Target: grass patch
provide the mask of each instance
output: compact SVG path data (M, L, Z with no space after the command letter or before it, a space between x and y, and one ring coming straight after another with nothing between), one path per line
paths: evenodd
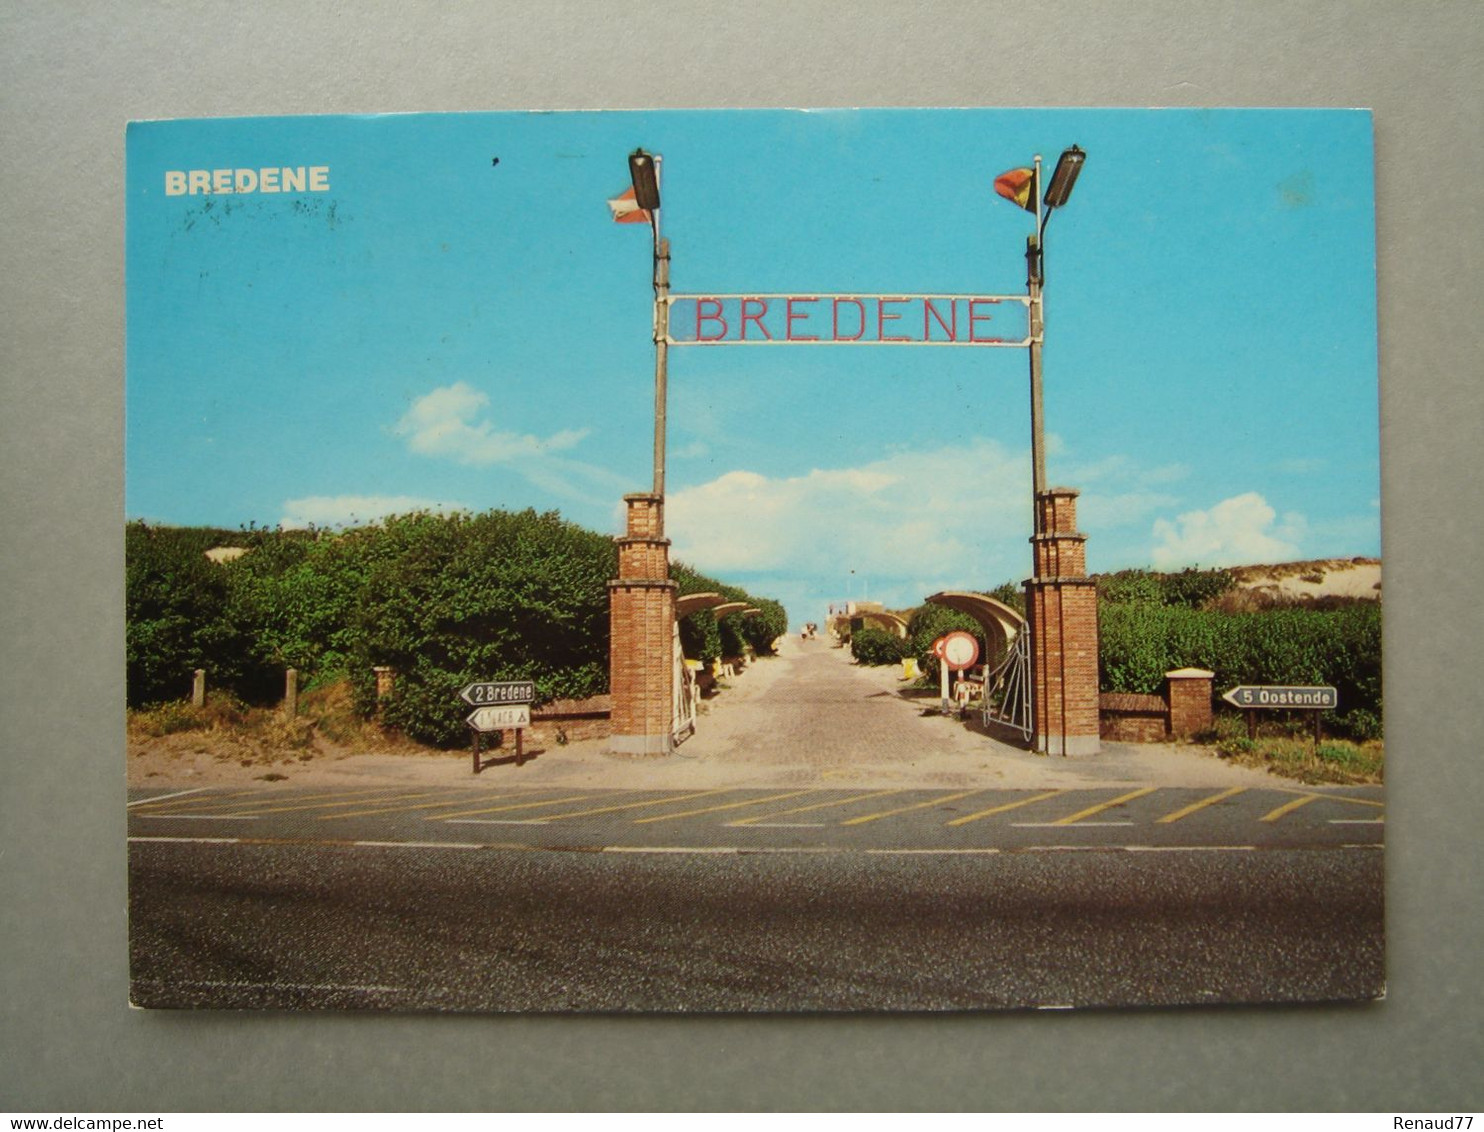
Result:
M197 708L188 701L173 701L127 711L127 728L130 741L143 745L184 733L191 733L190 748L196 754L213 753L219 760L239 762L243 766L267 764L289 756L302 762L351 750L382 750L409 745L390 739L375 723L357 715L348 681L337 681L300 694L298 716L288 720L279 705L251 707L222 690L209 691L206 705Z
M1378 739L1358 742L1340 739L1322 739L1316 748L1308 724L1271 721L1260 723L1256 739L1248 738L1245 721L1238 716L1222 715L1216 721L1214 744L1219 756L1241 765L1261 768L1306 784L1378 784L1384 782L1384 742Z

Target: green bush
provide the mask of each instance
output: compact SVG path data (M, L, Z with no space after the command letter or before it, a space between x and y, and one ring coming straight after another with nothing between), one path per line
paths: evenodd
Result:
M255 704L275 702L283 693L285 667L297 668L306 691L349 679L355 708L365 717L376 708L373 666L389 665L397 674L395 695L382 708L381 721L420 741L454 746L468 739L459 689L477 680L534 680L539 701L584 697L606 691L609 638L608 582L618 571L614 540L564 521L555 513L493 511L478 515L409 514L333 536L324 532L155 527L135 522L126 527L128 701L131 707L179 699L189 693L194 668L207 669L208 686ZM681 593L714 590L761 611L751 616L686 618L681 627L693 655L766 654L788 626L783 606L676 565ZM203 552L218 545L242 546L248 553L226 564L212 563Z
M851 641L851 653L859 664L874 666L896 664L909 654L910 645L908 641L884 630L867 627L854 632Z
M1330 609L1288 607L1248 613L1232 613L1107 600L1100 603L1100 684L1102 691L1160 693L1165 671L1191 665L1214 671L1217 692L1238 684L1333 685L1337 690L1342 713L1366 712L1355 719L1356 729L1374 728L1379 735L1381 715L1380 610L1378 603L1355 603Z

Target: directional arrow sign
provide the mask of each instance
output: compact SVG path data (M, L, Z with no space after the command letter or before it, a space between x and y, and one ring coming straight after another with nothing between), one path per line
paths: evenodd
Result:
M501 706L481 706L469 715L466 721L470 727L479 732L489 732L530 727L530 707L527 703Z
M460 694L462 699L467 703L474 706L515 704L528 704L535 699L535 689L533 681L509 681L507 682L487 682L473 683L465 687Z
M1223 694L1222 698L1233 706L1244 709L1287 708L1330 710L1337 708L1338 698L1336 688L1329 686L1238 686Z

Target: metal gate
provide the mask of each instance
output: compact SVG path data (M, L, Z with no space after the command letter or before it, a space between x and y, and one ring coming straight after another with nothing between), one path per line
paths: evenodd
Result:
M699 687L694 674L685 662L677 619L674 624L673 643L673 661L674 665L672 703L672 742L677 745L694 733L699 695Z
M1027 626L1017 633L1000 664L987 674L983 716L985 726L994 723L1014 729L1027 741L1031 739L1033 730L1030 699L1030 658L1029 631Z

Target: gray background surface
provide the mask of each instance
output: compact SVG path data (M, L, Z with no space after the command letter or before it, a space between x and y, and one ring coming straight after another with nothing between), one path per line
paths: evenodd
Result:
M0 797L0 1108L49 1112L183 1110L703 1108L1445 1110L1480 1106L1481 1018L1480 744L1471 709L1478 699L1479 460L1472 441L1484 416L1478 331L1484 26L1467 2L1029 3L464 4L445 11L425 0L327 5L24 3L0 1L0 264L1 453L0 556L4 783ZM128 118L385 111L733 105L854 106L1368 106L1376 110L1390 821L1388 855L1389 1001L1364 1007L1117 1012L1059 1015L671 1019L142 1014L126 1007L122 616L123 141Z

